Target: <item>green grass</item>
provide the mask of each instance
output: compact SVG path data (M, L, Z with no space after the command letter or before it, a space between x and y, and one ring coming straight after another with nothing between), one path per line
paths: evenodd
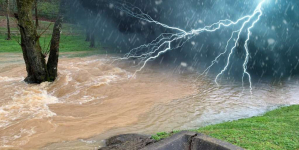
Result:
M195 130L194 131L206 134L212 137L220 139L250 150L267 150L276 149L299 150L299 104L294 106L285 107L266 113L265 115L256 117L218 124L216 125L212 125ZM171 136L174 133L167 133L163 132L157 134L152 137L157 140Z
M72 36L62 35L61 37L60 48L60 52L64 52L83 51L97 51L102 48L99 46L95 48L90 48L89 46L89 42L85 42L85 38L81 36ZM6 38L6 36L2 34L2 36L0 33L0 52L22 52L19 43L19 37L14 36L13 35L12 40L7 41ZM49 43L51 39L51 36L44 36L40 38L40 44L43 50L48 50L49 48Z
M21 48L17 41L16 42L17 38L16 40L14 36L13 39L8 41L4 39L8 38L7 37L6 35L0 34L0 52L21 52Z
M75 25L66 23L63 24L60 46L60 51L63 52L85 51L88 51L88 53L83 55L89 55L89 53L103 53L99 50L102 47L98 44L96 48L90 48L89 46L89 42L85 42L85 37L79 35L84 35L84 31L79 27ZM5 40L6 38L7 31L6 26L2 27L0 27L0 53L3 52L22 52L19 44L20 40L20 37L18 29L12 24L15 24L14 18L11 17L11 22L12 40L9 41ZM51 38L52 31L54 24L53 22L44 21L40 21L40 25L37 30L39 34L43 33L42 37L40 39L40 44L43 50L44 51L49 49L49 45ZM5 19L7 19L3 16L0 16L0 20ZM82 55L84 54L79 54Z

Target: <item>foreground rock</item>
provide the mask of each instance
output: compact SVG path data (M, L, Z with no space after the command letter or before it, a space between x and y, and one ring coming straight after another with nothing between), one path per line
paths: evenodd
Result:
M101 148L99 149L102 150L139 150L145 147L150 144L154 143L156 141L150 138L152 137L148 135L130 134L126 134L124 135L120 135L109 138L106 142L107 147Z
M99 149L102 150L243 150L243 148L239 147L236 146L226 142L213 138L210 137L206 135L193 132L184 131L179 133L178 133L169 138L156 142L149 136L133 134L121 135L113 137L107 140L107 147Z

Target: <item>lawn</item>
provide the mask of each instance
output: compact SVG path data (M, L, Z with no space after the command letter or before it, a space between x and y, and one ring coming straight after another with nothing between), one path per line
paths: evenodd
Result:
M60 51L62 52L81 51L92 51L100 49L100 46L99 46L95 48L90 48L89 46L89 42L85 42L85 38L81 36L62 35L61 38L60 47ZM21 48L19 44L20 40L19 36L14 36L11 38L13 39L8 41L4 39L6 39L6 36L2 34L0 34L0 52L21 52ZM40 43L43 50L48 50L49 48L49 43L51 39L51 36L49 35L40 38Z
M267 113L262 116L259 116L235 121L212 125L195 130L194 131L206 134L215 138L223 140L247 149L254 150L267 150L276 149L299 150L299 105L293 105L295 106L284 107ZM158 140L162 138L166 138L174 133L167 133L163 132L157 134L152 137ZM179 131L173 132L175 133Z
M95 51L101 49L101 46L99 45L98 44L96 48L90 48L89 46L89 42L85 42L85 37L80 35L84 35L84 30L82 30L82 28L72 24L64 23L63 25L61 38L60 49L61 52L83 51ZM20 42L20 37L18 29L14 18L11 17L11 24L12 40L8 41L6 39L5 41L7 32L6 25L6 19L4 16L0 16L0 22L2 22L2 26L0 26L0 52L21 52L21 48L19 44ZM44 21L40 21L40 25L37 30L39 34L43 33L41 38L40 39L40 43L43 50L44 51L49 49L49 45L51 38L52 31L54 24L53 22Z

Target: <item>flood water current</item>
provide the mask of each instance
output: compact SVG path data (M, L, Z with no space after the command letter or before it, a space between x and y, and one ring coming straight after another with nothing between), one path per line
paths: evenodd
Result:
M103 144L103 140L114 135L128 133L154 134L158 132L175 130L194 129L207 125L259 115L281 106L299 104L299 80L294 78L277 84L263 83L254 83L253 94L242 88L241 84L235 83L229 83L218 86L208 77L200 77L195 73L186 69L182 66L174 68L151 65L134 75L135 70L129 62L123 62L111 63L110 55L97 55L85 57L74 57L78 54L66 53L60 58L58 79L52 83L43 83L39 85L29 85L23 82L26 75L25 67L21 54L0 53L0 149L96 149Z

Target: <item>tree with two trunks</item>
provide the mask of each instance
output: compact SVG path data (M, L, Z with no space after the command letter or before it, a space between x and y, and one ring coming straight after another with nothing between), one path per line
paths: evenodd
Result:
M61 0L59 14L56 21L54 25L52 36L48 60L46 62L46 56L42 52L39 40L41 36L37 32L37 26L34 24L32 16L32 10L35 4L36 0L16 0L17 4L17 8L18 10L15 16L18 22L18 27L20 32L21 38L21 46L24 60L26 65L27 77L25 78L25 82L30 83L36 83L38 84L46 81L51 82L55 80L57 76L58 63L59 51L60 35L62 26L64 9L66 4L66 0Z

